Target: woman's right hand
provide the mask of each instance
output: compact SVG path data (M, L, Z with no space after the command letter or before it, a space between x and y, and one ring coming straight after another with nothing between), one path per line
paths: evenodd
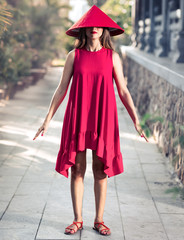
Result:
M32 139L35 140L40 134L41 132L41 136L43 136L47 130L49 125L49 121L45 120L44 122L38 130L37 133L36 133L34 138Z

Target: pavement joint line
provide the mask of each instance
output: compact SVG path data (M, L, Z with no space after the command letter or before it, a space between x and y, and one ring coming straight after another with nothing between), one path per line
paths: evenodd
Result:
M29 166L28 166L23 175L21 178L20 182L18 184L12 197L8 204L1 217L0 216L0 221L1 221L4 215L9 207L9 206L11 203L14 197L17 190L22 182L22 178L23 179L25 175L28 170Z
M18 188L21 183L23 176L22 177L18 185L17 186L17 187L14 193L7 206L0 218L0 222L1 221L4 215L9 207L9 206L11 203L13 199ZM26 172L26 171L25 170L25 172Z
M176 215L180 216L178 215L184 216L184 213L168 213L162 212L164 213L160 212L161 215Z
M49 189L46 200L44 207L42 211L41 217L36 231L34 240L37 240L37 235L42 221L43 217L47 204L48 199L51 191L54 179L54 176L51 181Z
M1 162L0 167L2 167L2 166L9 157L11 154L9 153L5 159L3 159L5 160Z
M35 234L34 240L37 240L37 238L36 238L41 224L43 217L44 212L47 204L47 200L46 202L43 209L39 223Z
M158 215L158 216L160 220L160 224L161 222L166 238L167 236L167 240L171 240L170 239L168 235L162 219L160 213L161 212L159 212L153 197L150 190L148 183L146 179L146 177L143 169L142 166L139 155L138 155L137 151L137 147L135 145L135 141L133 141L134 148L136 153L137 153L140 165L141 170L145 181L147 187L152 200Z
M2 160L2 164L1 162L0 167L6 162L6 160L10 159L9 158L12 154L12 153L17 146L19 142L17 139L16 143L12 149L7 155L7 156L3 162Z
M119 198L118 194L116 181L116 177L114 177L114 182L115 186L116 194L118 205L118 207L120 215L122 229L123 237L124 240L126 240L125 232L124 227L123 220L121 212Z
M14 193L7 206L3 213L0 217L0 221L1 221L6 212L9 207L9 205L10 205L12 201L15 196L15 194L17 190L22 182L23 179L31 165L33 161L32 159L30 163L30 164L26 169L24 173L21 178L21 179L16 188ZM33 159L36 155L36 154L35 152L35 155L33 155ZM38 151L39 150L38 147L36 152Z

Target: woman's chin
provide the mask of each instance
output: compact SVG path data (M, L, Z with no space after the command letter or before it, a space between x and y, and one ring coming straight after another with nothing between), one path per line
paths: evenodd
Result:
M98 39L99 39L99 36L90 36L89 38L93 40Z

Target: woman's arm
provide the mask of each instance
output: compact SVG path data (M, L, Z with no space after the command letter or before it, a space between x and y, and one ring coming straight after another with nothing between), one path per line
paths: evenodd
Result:
M114 77L118 92L119 96L121 100L128 112L131 118L134 123L134 125L139 134L147 140L145 141L148 141L142 129L141 128L138 117L136 113L135 107L131 96L129 91L126 85L123 73L122 63L118 54L119 53L113 52L113 77Z
M64 99L66 95L67 91L71 78L73 74L73 67L75 52L75 50L72 50L72 51L68 53L61 80L55 91L51 100L49 108L44 121L42 125L38 130L34 138L32 139L34 140L38 137L41 132L42 132L42 137L45 132L46 132L50 121L54 115L61 103Z
M51 100L51 101L48 112L46 116L47 121L50 121L54 115L62 101L63 101L65 96L67 92L68 87L72 76L73 74L73 67L74 57L75 53L73 49L67 56L66 61L63 72L61 80Z

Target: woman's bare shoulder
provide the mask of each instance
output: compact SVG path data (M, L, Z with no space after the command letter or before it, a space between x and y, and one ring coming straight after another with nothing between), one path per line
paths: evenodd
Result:
M114 50L112 50L113 54L113 57L118 58L119 56L119 54Z
M71 50L69 53L68 51L67 57L72 58L74 58L75 54L75 49Z
M113 59L113 63L115 64L120 61L121 61L120 58L119 54L114 50L113 49L113 54L112 55Z
M69 52L68 53L66 59L67 61L71 63L72 62L74 61L75 53L75 49L74 49Z

